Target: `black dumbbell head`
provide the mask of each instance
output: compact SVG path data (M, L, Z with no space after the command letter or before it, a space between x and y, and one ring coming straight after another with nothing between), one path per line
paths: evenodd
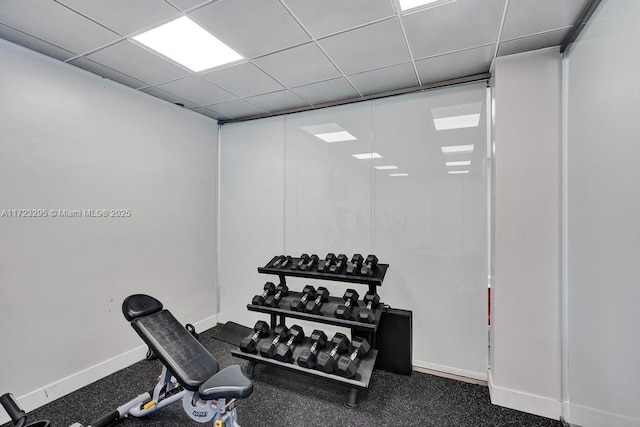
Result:
M274 356L276 360L288 362L292 359L293 353L293 345L290 346L285 343L278 344L276 352ZM289 341L292 340L292 344L296 344L300 342L304 339L304 332L302 328L297 325L293 325L289 330Z
M288 336L288 328L284 325L279 325L274 328L275 335L274 340L279 337L279 341L275 343L273 341L266 343L260 348L260 355L264 357L273 358L277 351L278 343L284 339Z
M359 297L358 293L352 289L347 289L342 297L345 302L351 301L350 306L343 305L339 305L334 313L335 317L345 319L347 320L351 318L351 314L353 307L357 306L357 301Z
M350 357L356 352L356 359L364 358L368 353L370 349L370 345L366 339L359 337L355 337L352 342L349 351L352 355L347 356L343 356L338 360L335 371L338 375L348 378L352 378L356 375L357 369L357 362Z
M314 299L310 299L306 304L305 311L315 314L319 313L322 303L327 301L328 297L329 297L330 293L328 289L324 287L319 287L317 291ZM316 300L320 297L320 304L316 304Z
M324 332L320 330L314 330L311 335L310 338L311 344L318 343L317 347L315 348L319 349L323 349L325 346L328 338Z
M358 337L354 337L350 346L349 351L352 353L358 350L357 357L362 358L366 356L369 352L371 348L370 344L366 338Z
M240 346L241 351L250 353L255 351L259 338L264 336L268 334L269 330L269 326L267 322L263 321L258 321L254 326L252 334L246 337L241 341ZM258 334L258 337L254 340L254 333L259 333Z
M380 301L380 297L377 293L371 294L372 293L367 293L363 299L364 303L367 305L372 304L372 308L374 308L378 305Z
M276 294L271 296L266 299L265 304L266 305L272 307L278 307L280 302L283 299L281 298L287 295L289 290L288 289L287 285L282 283L277 286L276 290ZM279 298L274 297L279 293L281 293L280 294Z
M308 295L308 299L304 302L299 298L294 299L291 303L290 308L292 310L301 312L305 310L306 302L311 300L315 298L316 292L315 288L310 285L306 285L302 290L303 296Z
M334 373L336 362L340 354L345 352L349 347L349 340L343 333L336 333L332 339L331 343L332 347L330 352L320 352L317 357L317 368L326 373ZM338 350L332 355L331 353L334 349Z
M323 331L319 330L314 330L311 335L310 339L312 346L316 343L315 352L311 352L309 348L302 351L297 360L298 365L305 367L310 369L315 367L318 353L322 349L326 346L327 340L327 336Z
M265 295L269 295L275 292L275 287L274 283L270 282L266 282L263 288ZM252 304L255 305L264 305L265 303L265 296L261 295L255 295L252 300Z
M351 260L351 263L356 264L360 264L364 261L364 257L360 254L354 254Z
M333 262L336 258L335 254L333 253L328 253L325 258L325 260Z
M259 333L262 335L266 335L269 331L269 325L267 322L263 321L257 321L253 329L254 331Z

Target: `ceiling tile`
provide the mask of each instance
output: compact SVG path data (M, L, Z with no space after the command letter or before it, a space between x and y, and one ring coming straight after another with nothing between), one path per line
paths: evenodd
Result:
M489 72L490 65L495 51L495 44L482 47L453 53L416 61L416 64L422 83L426 84L476 74Z
M75 0L55 0L122 35L138 32L152 27L168 21L173 17L179 17L182 13L163 0L121 0L97 1Z
M281 90L285 88L264 72L250 62L246 62L239 64L224 68L208 73L202 74L203 77L219 86L240 97L246 97Z
M453 2L411 13L402 16L407 36L414 58L419 59L439 54L461 50L496 42L503 11L504 0L458 0Z
M341 75L334 66L314 43L309 43L304 45L289 49L259 58L254 61L258 66L262 68L285 85L289 87L294 87L338 77Z
M534 1L528 0L511 0L508 9L501 37L501 41L558 29L571 26L575 23L582 10L588 2L587 0L538 0Z
M498 50L498 56L502 56L554 46L560 45L571 29L568 28L521 38L500 43Z
M211 2L212 1L217 1L215 0L169 0L169 2L181 9L181 10L186 11L200 5Z
M68 63L98 75L133 88L138 88L146 85L145 83L126 75L85 58L78 58Z
M189 77L156 86L161 89L200 105L207 105L231 100L237 97L220 88L208 81L198 76Z
M409 63L400 64L349 76L350 80L363 95L368 95L403 88L419 85L413 65Z
M119 71L144 82L148 85L153 85L186 76L190 74L190 72L127 40L125 40L89 55L86 57L92 60L108 67Z
M265 111L245 101L241 100L236 100L213 105L207 106L207 108L213 110L222 115L229 118L233 118L244 117L264 113Z
M34 37L3 24L0 24L0 38L4 39L32 50L54 58L63 61L75 56L75 54L69 51L65 50L47 42Z
M165 91L157 87L151 87L142 89L140 91L169 102L173 104L183 104L185 108L193 108L199 105L195 103Z
M347 74L352 74L399 63L406 62L411 59L409 55L399 22L394 18L326 38L319 41L321 46L341 70Z
M292 91L301 96L313 104L319 104L332 101L358 97L359 95L353 88L345 78L339 78L294 88Z
M52 1L30 0L2 0L0 4L0 22L35 37L66 50L79 54L101 47L120 38L117 34L97 24L62 5Z
M219 0L194 11L190 15L235 50L246 57L251 58L308 41L309 37L282 5L278 1L252 0Z
M212 118L216 120L222 120L229 119L229 117L227 117L215 111L209 109L205 107L199 107L191 109L191 111L197 112L208 117Z
M320 1L298 0L286 0L285 2L306 29L316 38L324 36L348 29L387 17L393 16L395 12L389 0L326 0Z
M253 97L247 99L248 101L265 110L271 112L300 107L309 105L308 103L300 98L289 90L286 90L260 95Z

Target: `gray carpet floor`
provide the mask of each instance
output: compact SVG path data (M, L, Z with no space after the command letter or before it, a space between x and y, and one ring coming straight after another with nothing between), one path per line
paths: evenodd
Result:
M415 372L409 377L376 370L373 374L369 389L359 393L359 407L350 410L343 405L346 400L348 388L330 382L262 365L257 365L253 394L238 404L238 421L243 427L280 426L316 426L323 425L356 426L544 426L561 427L560 422L492 405L486 387ZM54 427L66 427L77 421L85 425L154 386L161 369L160 361L142 361L27 414L31 422L44 418L49 419ZM143 419L128 418L118 425L124 427L166 427L203 425L193 421L184 413L181 403L177 402ZM218 360L221 368L234 364L246 365L245 361L233 357L230 353L234 346L214 338L219 332L216 327L200 334L202 343Z

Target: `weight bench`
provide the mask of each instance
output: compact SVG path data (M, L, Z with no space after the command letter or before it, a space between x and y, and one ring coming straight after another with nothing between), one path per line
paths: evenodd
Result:
M239 365L234 365L220 370L216 360L162 305L158 300L147 295L138 294L127 297L122 304L123 314L138 334L163 364L162 374L153 390L142 394L92 423L87 427L104 427L130 416L144 417L172 403L182 400L183 407L188 416L197 422L204 423L213 421L215 427L238 427L235 400L248 397L253 391L253 383L244 376ZM9 415L16 427L50 427L50 422L44 419L27 425L26 415L10 393L0 396L0 403ZM75 423L70 427L84 427L79 423Z
M158 300L147 295L136 294L128 297L123 301L122 312L133 328L163 364L163 370L158 383L152 392L139 396L150 395L144 402L129 409L128 413L137 417L141 417L181 399L186 413L193 419L202 423L215 421L215 426L238 426L235 410L235 399L247 398L253 391L253 383L244 376L239 365L233 365L220 370L216 360L175 318Z

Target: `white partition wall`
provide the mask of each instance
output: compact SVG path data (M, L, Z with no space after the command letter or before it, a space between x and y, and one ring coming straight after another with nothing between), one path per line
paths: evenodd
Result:
M640 94L638 83L640 65L640 3L635 0L604 0L565 61L568 71L567 211L568 345L568 421L582 426L640 426L640 333L640 277L638 270L640 255Z
M493 159L494 175L494 265L492 289L492 335L489 385L492 403L556 419L561 415L561 384L560 263L561 175L561 63L558 48L551 48L498 58L495 63L495 151Z
M160 299L181 321L193 323L200 330L216 324L216 238L217 122L0 39L0 210L39 209L48 212L48 217L0 216L0 357L1 393L12 391L28 411L144 358L146 347L122 316L121 305L127 295L146 292ZM89 217L84 210L119 209L122 217ZM0 424L7 420L3 411Z
M324 257L328 252L374 254L391 266L380 292L383 301L395 307L414 310L414 364L481 379L486 378L487 350L486 173L483 162L486 144L485 84L477 84L366 102L223 126L221 131L220 318L251 326L255 320L266 317L246 311L246 305L266 281L278 278L258 274L256 268L281 253L297 256L304 252ZM327 286L333 295L341 296L346 286L329 282L288 279L291 289L301 289L306 283ZM473 151L445 155L441 146L474 145ZM471 161L470 167L445 165L447 161ZM375 166L388 166L387 160L398 166L397 170L379 170ZM353 156L375 153L383 158L359 159ZM464 127L454 117L460 116L472 121ZM469 174L448 174L449 170L469 170ZM437 131L435 123L451 129ZM364 294L366 287L352 285ZM408 173L408 176L389 176L394 173Z

